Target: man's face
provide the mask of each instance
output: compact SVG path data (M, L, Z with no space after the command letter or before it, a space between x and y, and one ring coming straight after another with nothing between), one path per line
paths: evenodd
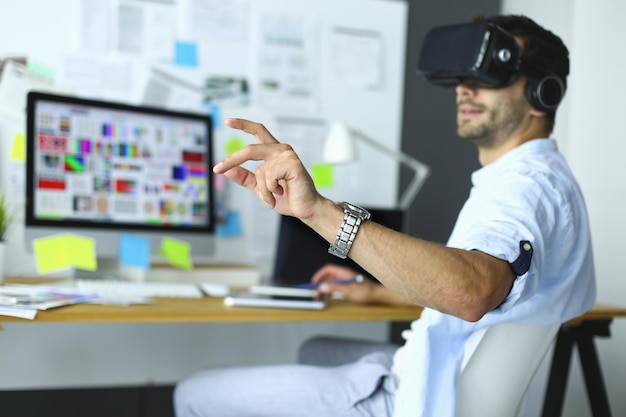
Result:
M496 89L484 88L468 83L459 84L456 88L457 96L457 132L460 137L479 147L488 148L496 146L514 135L519 128L525 118L529 113L530 105L526 99L524 92L526 81L525 77L520 77L508 87Z

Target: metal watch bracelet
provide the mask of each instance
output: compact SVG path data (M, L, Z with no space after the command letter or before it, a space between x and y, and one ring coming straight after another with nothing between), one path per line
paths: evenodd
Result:
M356 205L345 202L340 202L336 204L344 210L344 217L335 239L334 243L331 244L328 250L329 253L343 259L347 257L353 243L362 221L370 218L371 214L366 210Z

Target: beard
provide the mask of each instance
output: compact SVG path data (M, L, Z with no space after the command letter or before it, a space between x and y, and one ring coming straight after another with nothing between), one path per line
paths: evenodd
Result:
M458 104L459 106L465 104L470 105L481 112L482 116L487 115L487 120L479 124L474 120L459 120L457 128L457 132L460 137L470 143L481 148L492 148L507 140L522 123L525 116L525 105L526 99L523 97L516 99L508 97L502 100L490 107L476 103L468 99L461 100Z

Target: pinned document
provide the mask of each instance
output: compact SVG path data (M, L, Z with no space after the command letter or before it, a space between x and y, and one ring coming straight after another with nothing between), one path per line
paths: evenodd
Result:
M333 188L334 182L333 164L317 163L312 165L311 170L311 175L315 185L318 188Z
M183 269L189 270L194 267L190 258L191 246L186 242L166 237L163 239L160 254L163 256L173 265Z
M242 233L241 222L238 210L228 210L228 211L224 219L223 223L217 225L216 230L216 235L222 237L229 237L240 236Z
M95 254L95 241L89 238L68 234L63 234L44 238L36 239L33 244L39 274L44 274L72 267L88 270L97 270L97 262Z
M242 139L238 137L234 136L235 137L231 137L225 145L224 149L226 154L230 155L243 148L246 146L246 142Z
M218 128L222 127L222 122L221 107L219 104L213 103L207 103L206 106L212 118L213 128Z
M23 132L16 132L14 135L12 144L11 149L10 157L12 161L20 162L24 162L26 158L25 159L26 147L26 143L25 136Z
M7 61L3 68L0 86L0 112L4 116L8 116L18 121L24 120L24 110L27 106L26 100L27 92L32 90L45 91L57 91L62 93L66 91L58 87L55 87L52 81L31 72L26 66L14 61Z
M198 67L198 48L196 42L191 42L177 41L175 45L175 64L179 66L192 67Z
M125 234L121 236L119 250L120 265L125 266L140 267L138 268L149 269L150 265L150 243L149 239L143 237Z

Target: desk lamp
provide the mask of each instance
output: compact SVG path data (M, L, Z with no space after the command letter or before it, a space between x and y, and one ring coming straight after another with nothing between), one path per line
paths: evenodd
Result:
M430 168L426 165L410 156L404 153L390 149L379 142L367 136L358 130L350 128L343 123L335 122L331 127L324 143L324 161L330 164L340 164L354 162L357 160L357 156L355 140L360 140L384 154L399 162L403 163L413 170L414 174L410 184L408 185L399 201L399 205L400 209L405 210L409 208L430 172Z

